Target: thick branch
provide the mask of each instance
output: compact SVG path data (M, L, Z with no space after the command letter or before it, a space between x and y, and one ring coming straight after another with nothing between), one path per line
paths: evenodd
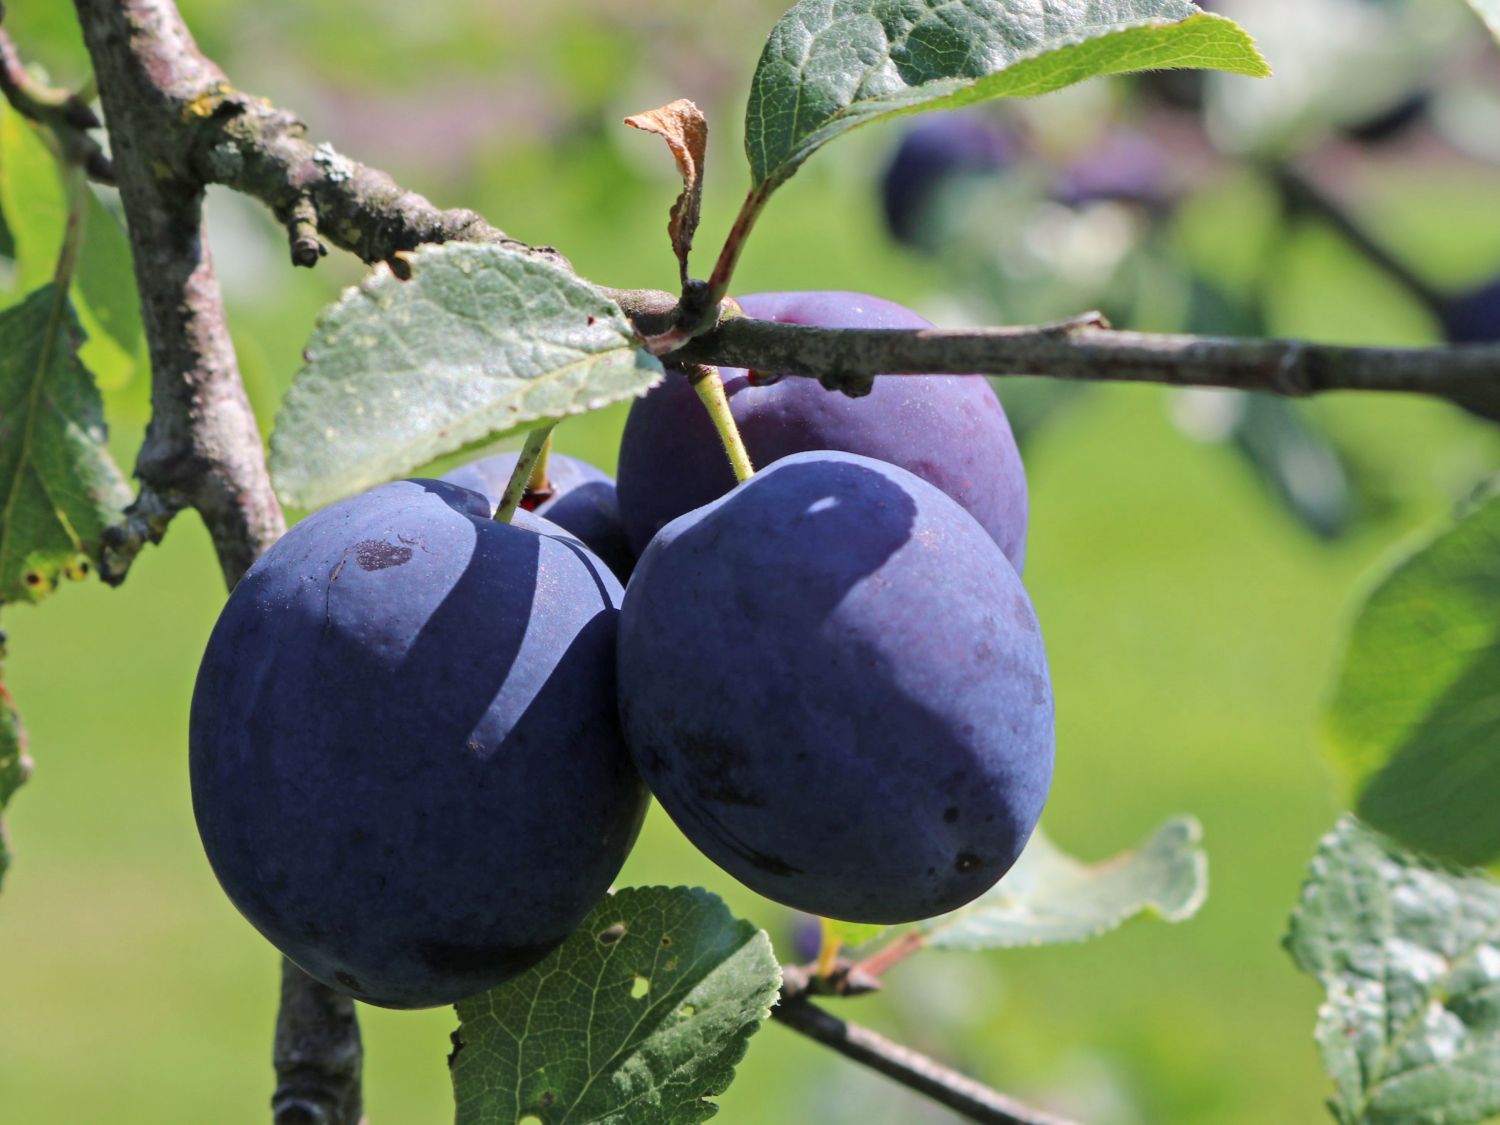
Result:
M868 1067L972 1120L990 1125L1072 1125L1066 1119L1029 1108L905 1046L896 1043L864 1027L837 1018L805 999L785 999L772 1010L773 1019L858 1063Z
M259 432L240 377L202 224L203 180L181 162L175 139L185 92L222 84L222 75L199 51L170 0L75 0L101 90L130 237L152 367L152 417L136 468L142 488L125 527L116 530L108 560L117 578L144 541L159 539L174 512L189 505L199 511L210 533L227 583L232 587L257 556L280 536L286 525L268 478ZM280 1125L357 1125L360 1119L360 1044L352 1004L286 963L274 1054L279 1080L274 1109Z
M283 958L281 990L274 1049L274 1063L278 1081L272 1104L275 1125L354 1125L362 1121L362 1044L353 1001L313 981L288 959Z
M1418 348L1354 347L1289 340L1225 338L1115 331L1088 319L1032 328L985 328L965 330L823 329L735 317L671 355L672 360L721 366L746 367L821 378L826 385L858 391L867 378L862 373L980 373L1237 388L1299 397L1339 390L1419 393L1451 401L1500 417L1500 344Z

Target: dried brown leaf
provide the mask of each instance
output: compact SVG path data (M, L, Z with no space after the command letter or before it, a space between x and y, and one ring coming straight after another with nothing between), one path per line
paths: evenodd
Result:
M674 251L679 259L681 280L685 285L688 279L688 261L693 239L700 217L703 172L708 132L707 122L702 112L690 99L678 99L661 107L624 118L626 124L661 137L666 141L675 159L684 184L683 190L671 208L668 229Z

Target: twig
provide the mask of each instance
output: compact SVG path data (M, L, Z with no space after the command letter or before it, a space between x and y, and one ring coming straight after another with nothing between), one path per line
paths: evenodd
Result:
M69 163L79 165L94 180L107 184L115 183L114 171L109 158L87 130L101 127L101 123L90 107L72 92L51 88L38 81L27 71L7 33L0 29L0 92L18 113L51 130ZM0 3L0 20L4 19L4 6Z
M1449 302L1445 295L1413 271L1408 264L1372 235L1343 204L1332 197L1314 180L1296 168L1282 164L1271 168L1270 174L1289 213L1311 215L1328 224L1364 256L1409 292L1433 314L1441 318Z
M269 482L259 432L240 377L203 228L204 183L182 167L174 147L178 95L222 82L222 73L199 53L171 0L75 0L109 122L151 358L152 417L136 468L142 487L129 527L115 537L114 563L128 565L129 546L160 537L173 513L186 505L197 508L208 528L227 584L232 587L257 556L285 531L284 519ZM352 1005L289 964L285 966L274 1056L278 1072L277 1119L283 1125L358 1125L360 1045ZM309 1107L328 1107L320 1118Z
M1028 1107L924 1055L857 1024L842 1020L804 999L784 999L772 1011L772 1018L838 1053L868 1067L972 1120L990 1125L1072 1125L1068 1120Z
M986 328L962 330L826 329L733 317L668 357L674 362L770 370L780 374L818 377L826 385L858 392L868 379L864 373L979 373L1236 388L1298 397L1340 390L1418 393L1457 402L1494 415L1500 414L1500 344L1415 348L1355 347L1284 340L1154 334L1094 327Z

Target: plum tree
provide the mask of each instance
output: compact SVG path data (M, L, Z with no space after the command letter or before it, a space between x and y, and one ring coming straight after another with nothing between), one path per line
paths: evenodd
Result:
M253 566L235 589L211 635L193 696L189 739L193 806L209 861L230 898L258 930L310 974L344 993L375 1004L407 1008L442 1004L485 990L534 963L574 929L615 877L639 829L648 796L622 745L614 697L616 627L622 590L603 564L573 538L527 512L508 525L494 521L484 496L441 481L398 481L322 509L297 525Z
M620 519L615 481L590 463L552 452L548 458L548 481L552 494L534 504L523 500L522 507L546 519L574 535L601 559L622 583L628 580L635 559ZM443 475L441 479L487 496L492 509L497 506L519 458L518 452L499 453L472 461Z
M814 379L798 378L773 379L726 367L721 372L731 411L756 468L795 453L821 449L856 453L903 467L949 494L977 519L1019 571L1023 568L1027 519L1027 492L1023 466L1005 412L987 380L967 376L877 377L869 394L857 399L827 392ZM664 381L632 405L622 439L619 462L619 510L632 547L638 555L663 525L729 491L736 484L716 431L686 377L670 372ZM781 323L841 327L903 328L932 327L923 317L891 301L850 292L757 293L739 300L747 315Z
M1037 617L1014 569L981 525L944 493L904 469L859 455L817 450L780 459L723 497L668 524L646 548L627 591L620 624L620 706L626 742L654 794L687 836L717 864L761 894L805 911L852 921L897 923L949 911L983 893L1012 866L1038 819L1050 784L1053 756L1052 694Z

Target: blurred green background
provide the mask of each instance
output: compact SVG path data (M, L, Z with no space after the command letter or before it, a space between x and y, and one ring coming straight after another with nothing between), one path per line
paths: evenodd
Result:
M1307 859L1341 805L1318 745L1319 712L1353 606L1381 565L1500 465L1498 431L1439 403L1344 396L1307 405L1299 414L1350 468L1355 514L1336 538L1313 535L1234 447L1191 423L1205 403L1156 387L1106 387L1059 401L1025 439L1033 515L1026 578L1047 635L1058 706L1058 771L1044 826L1060 846L1090 860L1133 846L1173 812L1201 817L1211 866L1210 897L1198 917L1177 927L1142 921L1085 946L986 955L928 954L895 970L887 993L839 1009L1035 1103L1100 1124L1320 1122L1326 1087L1310 1035L1320 990L1295 972L1278 944ZM220 893L200 851L189 807L184 735L194 668L224 593L202 525L185 514L116 592L96 583L70 586L39 607L6 608L7 679L30 733L35 772L6 817L17 859L0 897L0 1122L256 1122L265 1120L278 958ZM312 132L447 206L472 206L520 238L559 245L584 275L607 285L672 287L676 269L663 232L675 174L659 143L619 125L621 116L685 95L707 108L713 128L700 258L714 251L745 185L738 120L755 54L780 5L577 2L562 9L507 0L182 2L189 23L238 85L300 111ZM858 132L809 164L772 203L744 259L737 288L854 288L905 301L944 324L1079 312L1073 289L1026 301L992 268L897 246L881 225L877 180L904 127L893 122ZM1152 260L1235 287L1269 259L1260 310L1267 331L1352 343L1434 343L1442 330L1431 312L1319 224L1264 221L1264 189L1215 163L1190 175L1185 203L1150 236ZM1366 153L1306 129L1291 142L1330 169L1373 231L1435 285L1458 292L1500 271L1500 171L1468 152L1450 130ZM318 311L361 271L337 251L313 272L289 268L282 234L256 204L215 192L210 225L244 374L266 430ZM951 1121L952 1116L770 1024L758 1033L717 1118L727 1123ZM438 1122L452 1117L445 1058L453 1013L362 1010L368 1112L373 1123ZM732 885L654 811L620 884L705 884L789 949L790 914ZM87 74L70 6L51 0L11 0L5 26L29 56L69 83ZM1068 148L1080 122L1139 115L1124 81L1051 97L1024 109L1041 149ZM129 466L145 420L145 377L118 361L106 397L117 458ZM615 407L561 426L558 446L611 469L625 409ZM970 240L1001 248L1007 216L983 191L953 202ZM1172 314L1139 302L1133 326L1179 327ZM1473 71L1472 50L1494 52L1455 1ZM1000 387L1020 403L1048 393L1030 380ZM1235 13L1258 35L1257 13Z

